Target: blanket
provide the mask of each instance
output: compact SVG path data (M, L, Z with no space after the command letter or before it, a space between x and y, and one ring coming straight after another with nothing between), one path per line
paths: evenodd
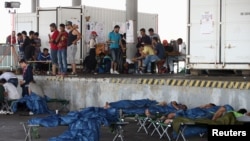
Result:
M179 117L175 118L172 123L174 132L174 136L178 133L181 123L190 123L204 125L231 125L242 124L242 122L237 121L237 120L233 112L228 112L221 117L216 120L212 120L207 118L191 119L192 118ZM207 132L207 128L203 126L204 127L194 126L188 126L184 132L184 136L189 137L187 136L192 136L202 134L200 133L205 133Z
M107 109L95 107L90 107L85 109L81 111L73 111L64 116L58 115L51 115L47 117L37 118L33 118L28 121L28 123L34 125L38 125L46 127L54 127L63 125L63 126L67 125L69 127L68 130L63 133L57 137L53 137L48 140L51 141L99 141L100 137L100 125L109 126L113 123L118 121L119 117L117 113L116 109L111 108Z
M33 92L29 95L26 95L20 99L12 103L11 108L13 112L17 112L18 108L18 103L25 103L25 104L29 110L33 112L35 114L50 114L55 112L50 110L49 109L47 105L47 102L46 102L48 98L45 96L46 97L42 97Z

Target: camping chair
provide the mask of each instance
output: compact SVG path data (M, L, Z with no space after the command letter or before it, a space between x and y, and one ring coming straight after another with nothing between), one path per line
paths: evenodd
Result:
M191 126L206 127L207 127L207 124L203 124L192 122L187 122L183 123L180 123L180 125L176 140L177 141L178 141L180 137L184 140L182 141L187 141L186 137L185 137L184 133L187 127ZM200 134L200 137L203 137L205 133L201 133L203 134Z
M124 126L130 124L127 122L122 121L114 123L114 127L116 134L114 138L113 137L113 141L116 141L119 137L121 141L124 141L124 134L123 136L124 129L123 128Z
M0 99L1 111L6 111L7 113L5 114L12 114L12 110L11 107L13 103L14 102L18 100L8 100L7 97L4 96L5 89L4 88L1 84L0 86Z
M59 99L53 98L55 99L49 99L48 98L47 103L59 103L60 105L59 110L58 108L59 112L60 112L64 110L67 112L70 111L68 107L68 106L70 102L69 100L63 99Z
M0 100L1 112L4 110L5 106L5 101L4 94L5 90L3 86L1 84L0 86Z
M19 123L23 126L25 134L25 141L32 141L32 138L36 137L37 139L38 137L38 129L36 129L40 126L38 125L30 125L27 123L23 122Z
M138 119L138 123L137 123L139 126L138 130L136 131L139 132L143 129L147 135L148 134L149 134L148 128L150 128L153 124L151 121L153 120L152 117L148 116L139 116Z
M152 137L155 133L159 133L158 134L161 140L164 136L165 134L166 136L167 137L169 141L171 140L168 130L170 129L171 125L172 124L166 124L161 120L159 118L160 114L159 116L159 112L158 114L157 119L155 119L151 118L150 122L151 122L150 126L147 127L149 128L151 126L155 127L154 128L152 132L151 131L151 135Z

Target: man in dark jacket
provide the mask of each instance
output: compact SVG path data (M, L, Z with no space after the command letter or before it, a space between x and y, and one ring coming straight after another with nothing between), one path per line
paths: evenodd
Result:
M20 85L22 88L22 96L25 97L23 96L28 95L30 94L29 89L29 84L32 82L34 82L33 74L33 70L32 66L27 63L24 59L21 59L19 62L20 65L23 70L23 80L20 81Z
M27 60L31 60L33 56L32 53L33 55L34 51L32 45L31 47L32 43L30 39L27 35L27 32L26 31L22 31L23 41L24 39L22 47L24 51L24 59Z

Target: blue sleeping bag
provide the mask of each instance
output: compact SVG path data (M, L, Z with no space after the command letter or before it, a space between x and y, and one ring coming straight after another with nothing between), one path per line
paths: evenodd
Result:
M63 116L57 115L52 115L44 118L33 118L28 121L29 124L34 124L43 126L48 127L53 127L63 125L68 125L69 127L67 131L57 137L50 138L49 141L99 141L100 133L100 127L103 125L108 126L112 124L113 123L118 121L118 115L116 109L112 108L107 109L95 107L89 107L79 112L77 111L69 112L67 115Z
M25 103L28 109L31 111L35 114L50 114L54 112L54 111L49 110L49 108L48 108L46 100L47 100L47 97L42 97L38 95L33 92L29 95L26 95L20 99L16 101L13 103L11 108L13 112L17 112L18 106L17 108L19 102L20 103Z

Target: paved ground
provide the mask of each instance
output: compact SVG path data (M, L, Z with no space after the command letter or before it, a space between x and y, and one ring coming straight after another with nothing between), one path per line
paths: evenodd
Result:
M23 141L25 137L25 134L23 128L20 123L20 122L24 122L33 117L38 117L38 116L21 116L17 113L13 115L0 115L0 130L1 132L0 141ZM128 125L124 127L124 131L125 139L127 141L155 141L159 140L160 141L159 136L156 134L152 136L148 135L142 130L138 133L137 134L138 125L136 125L137 122L133 119L124 119L130 123ZM39 128L40 139L35 139L32 141L47 141L49 138L58 136L59 135L64 132L67 128L65 125L65 127L61 126L62 127L53 127L47 128L43 127ZM100 141L112 141L115 135L115 134L111 132L109 127L102 127L101 130ZM205 138L196 137L192 138L189 138L190 141L204 141L208 140ZM163 138L162 141L167 141L167 138ZM46 115L39 115L39 118L41 116L48 116ZM118 141L121 139L119 138L116 140Z

